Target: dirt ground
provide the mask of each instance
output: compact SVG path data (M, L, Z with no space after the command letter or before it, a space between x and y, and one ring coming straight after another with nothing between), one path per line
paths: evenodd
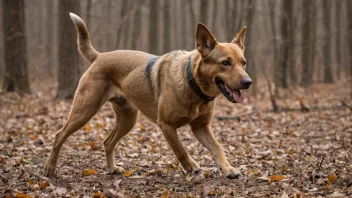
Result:
M271 111L271 104L268 92L264 89L258 92L257 97L251 96L242 104L232 104L222 97L218 98L215 116L212 125L216 137L222 145L231 164L241 169L242 175L239 179L227 179L219 171L210 153L195 139L188 126L178 129L179 137L189 153L202 166L202 172L195 174L186 173L178 162L159 128L141 115L136 125L130 133L119 142L115 151L116 163L126 169L125 175L108 174L106 166L103 141L114 125L114 116L107 103L91 121L67 140L61 151L55 178L50 179L43 176L43 167L51 149L55 133L63 124L68 115L72 102L53 99L55 88L40 86L32 88L34 95L21 95L13 93L0 94L0 196L11 197L140 197L297 197L318 197L322 196L339 197L352 196L352 117L351 110L347 106L352 106L351 81L343 85L315 85L307 89L297 88L278 92L276 97L279 106L285 110L275 113ZM302 104L310 110L302 113Z

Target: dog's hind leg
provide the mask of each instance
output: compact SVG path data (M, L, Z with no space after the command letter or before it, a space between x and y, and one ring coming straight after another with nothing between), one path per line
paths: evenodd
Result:
M69 116L63 128L59 130L56 134L52 149L50 156L47 161L44 170L44 174L50 177L54 175L56 165L60 150L63 144L68 137L87 123L98 111L105 102L107 97L106 96L106 88L105 84L101 81L101 88L90 84L90 82L84 81L79 86L75 94L71 111Z
M111 98L110 103L115 115L116 121L116 125L104 141L105 150L108 170L112 173L123 173L124 169L120 167L116 166L114 158L114 150L118 141L128 133L132 129L136 122L138 115L138 110L130 105L125 98L121 97L116 97L112 99Z

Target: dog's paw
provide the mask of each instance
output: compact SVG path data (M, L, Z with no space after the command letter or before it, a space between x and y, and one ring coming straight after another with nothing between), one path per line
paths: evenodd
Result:
M55 175L55 165L52 165L48 163L47 162L44 168L44 176L51 178L52 177Z
M182 165L185 170L189 172L195 173L199 173L201 170L200 166L193 158L189 157L188 160L183 162L183 163L181 162Z
M240 175L241 177L241 172L237 169L231 166L229 167L227 167L222 169L223 173L227 178L232 179L237 179Z
M121 174L125 173L125 170L121 167L117 166L113 166L115 167L109 168L109 173L112 174Z

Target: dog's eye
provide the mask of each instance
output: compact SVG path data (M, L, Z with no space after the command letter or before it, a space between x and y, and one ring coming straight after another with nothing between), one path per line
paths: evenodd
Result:
M222 60L222 65L226 66L230 66L232 64L227 60L223 61Z
M248 63L244 60L243 59L242 63L244 66Z

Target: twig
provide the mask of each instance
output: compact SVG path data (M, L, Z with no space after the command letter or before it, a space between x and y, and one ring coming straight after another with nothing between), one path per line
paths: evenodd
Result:
M42 180L48 181L52 180L50 178L43 176L38 175L34 173L23 168L22 170L25 171L31 175L32 175Z
M273 113L284 112L301 111L302 111L302 108L282 108L278 111L270 110L260 111L256 111L243 114L230 116L214 116L215 119L222 120L230 120L239 119L245 116L262 113L266 113L275 112ZM312 110L325 110L338 109L346 107L343 105L336 105L338 106L322 107L313 107L309 108L310 112Z
M343 106L349 109L352 114L352 107L351 107L345 102L341 100L338 100L342 105Z
M322 164L325 158L325 154L324 154L322 159L319 164L318 170L317 170L316 174L317 176L320 171L322 166Z

